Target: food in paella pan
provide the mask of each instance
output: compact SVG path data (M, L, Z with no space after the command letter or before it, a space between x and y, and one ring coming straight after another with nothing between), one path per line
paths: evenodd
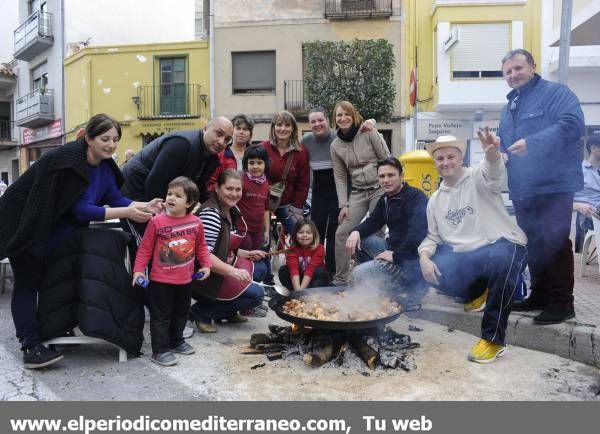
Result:
M391 297L382 295L371 296L367 302L362 301L359 303L347 303L347 294L344 292L338 292L334 294L310 294L298 299L292 299L283 304L282 308L285 313L295 317L325 321L369 321L387 317L401 312L402 308L400 304L394 301Z

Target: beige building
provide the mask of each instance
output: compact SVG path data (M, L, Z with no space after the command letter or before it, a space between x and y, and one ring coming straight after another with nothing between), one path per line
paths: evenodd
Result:
M214 77L215 113L231 117L237 113L245 113L257 120L253 140L266 139L273 114L284 109L291 111L299 121L299 129L303 132L310 130L306 121L308 109L303 97L303 43L310 41L349 41L355 39L386 39L392 44L396 63L394 77L395 83L401 83L401 0L221 0L214 3ZM399 155L403 150L400 119L402 98L407 94L397 86L392 122L378 125L378 129L383 132L394 155Z

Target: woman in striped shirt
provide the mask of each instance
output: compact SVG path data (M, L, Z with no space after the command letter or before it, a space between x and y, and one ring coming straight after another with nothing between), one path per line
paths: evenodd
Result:
M260 250L245 250L238 248L247 231L246 224L237 206L242 194L242 182L239 173L232 169L227 169L219 175L216 184L207 201L202 204L199 214L203 224L206 242L211 256L212 268L210 277L204 281L193 281L193 298L197 301L191 308L191 314L199 331L205 333L215 333L217 329L213 322L224 320L232 323L248 321L246 316L266 316L267 309L262 305L264 292L262 287L252 281L262 281L267 270L263 260L267 254Z

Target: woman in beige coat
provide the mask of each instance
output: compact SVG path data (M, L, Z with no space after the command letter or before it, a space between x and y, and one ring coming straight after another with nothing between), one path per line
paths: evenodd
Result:
M375 130L361 132L360 128L363 118L349 101L341 101L334 107L333 118L338 129L336 138L331 145L331 155L340 212L338 217L339 225L336 232L335 241L336 272L333 283L337 286L342 286L348 283L350 257L345 247L346 241L352 229L359 224L368 211L372 211L383 192L379 187L377 175L377 161L390 157L391 154L383 137Z

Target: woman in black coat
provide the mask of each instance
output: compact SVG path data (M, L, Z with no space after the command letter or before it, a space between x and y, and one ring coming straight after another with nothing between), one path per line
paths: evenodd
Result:
M0 199L0 239L4 240L0 248L0 258L9 257L14 276L14 287L11 306L16 332L22 347L25 368L38 368L47 366L61 359L62 355L43 346L37 330L37 297L44 273L47 260L57 246L79 227L86 226L92 221L126 218L139 222L145 222L162 207L162 200L155 199L148 203L131 201L120 194L119 187L122 182L122 175L112 157L121 136L121 130L117 121L104 114L97 114L89 120L80 138L45 154L39 160L11 185Z

